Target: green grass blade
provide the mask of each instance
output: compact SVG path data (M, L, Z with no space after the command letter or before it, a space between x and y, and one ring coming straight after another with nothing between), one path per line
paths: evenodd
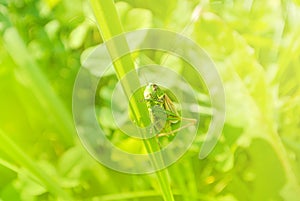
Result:
M56 123L57 128L60 130L62 140L66 146L71 146L74 141L74 136L75 130L73 124L72 119L69 113L61 101L55 93L51 87L51 85L44 75L40 70L38 66L28 51L24 42L19 35L16 29L12 27L6 30L3 36L6 48L14 61L18 66L23 75L28 77L31 82L31 88L42 105L47 109L49 114L54 116L52 117L57 120Z
M114 37L123 33L123 29L121 24L113 1L111 0L90 0L91 4L99 26L102 37L104 41L108 41ZM137 74L131 74L130 81L122 78L130 71L135 69L134 64L132 60L131 55L127 55L116 61L114 65L115 70L119 79L123 79L121 83L125 94L126 94L128 99L130 98L134 91L133 90L136 86L140 86L139 80ZM141 91L136 94L136 96L130 99L130 107L132 112L135 119L139 125L146 125L149 123L149 119L145 117L148 112L145 104L140 104L138 97L143 97ZM158 180L162 191L163 197L165 201L174 201L173 193L172 193L168 177L168 170L163 170L158 172L157 171ZM148 152L151 153L156 150L159 150L159 147L154 138L149 140L144 140L144 143ZM161 156L156 158L151 158L154 166L157 166L163 164L163 160ZM115 45L116 44L112 44L107 48L113 58L114 56L114 51L118 49ZM122 45L122 48L129 48L125 38L121 41Z
M7 134L0 130L0 140L2 144L1 143L0 149L3 151L11 158L17 163L21 165L23 167L34 177L38 179L42 185L54 195L65 200L72 200L70 196L61 188L60 187L58 183L56 182L40 168L37 165L26 153L23 149L22 151L11 139L10 140ZM12 169L16 171L16 168Z
M94 201L113 201L128 200L132 200L136 198L146 199L159 197L160 195L158 192L154 191L140 191L136 192L132 192L116 194L112 194L95 197L91 200ZM192 200L192 199L196 200L207 201L212 201L216 199L212 199L208 196L200 194L197 194L195 197L191 196L191 195L186 198ZM174 195L178 196L182 196L183 194L180 192L174 191Z

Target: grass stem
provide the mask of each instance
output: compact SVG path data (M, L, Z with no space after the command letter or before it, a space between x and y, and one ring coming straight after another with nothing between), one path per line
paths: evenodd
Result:
M1 129L0 131L0 140L2 144L1 143L0 149L5 152L8 156L27 170L33 177L33 179L38 181L50 192L54 195L63 200L72 200L72 198L62 189L58 183L53 180L51 176L50 176L45 172L28 156L24 150L23 150L17 145L9 138L7 133L4 133ZM12 170L17 170L16 167L9 165L14 169Z
M141 91L136 93L135 98L130 96L135 92L132 90L141 85L140 84L137 73L131 73L130 80L124 76L131 71L135 72L135 67L131 55L126 55L114 62L114 66L117 76L121 80L121 84L126 95L129 101L131 111L137 123L142 126L149 124L149 120L148 116L148 112L145 104L141 104L140 100L143 96ZM108 41L114 37L124 33L121 23L119 19L117 11L114 4L113 0L90 0L91 4L99 26L102 37L104 41ZM165 201L174 201L173 194L170 185L168 172L166 169L160 171L156 173L163 197ZM123 49L125 48L129 49L128 45L124 36L123 40L118 40L119 44L110 43L111 45L107 47L110 54L113 59L115 57L115 53L120 45L121 45ZM144 144L149 154L160 149L155 139L150 139L148 140L144 140ZM163 163L162 157L151 157L152 165L157 166Z

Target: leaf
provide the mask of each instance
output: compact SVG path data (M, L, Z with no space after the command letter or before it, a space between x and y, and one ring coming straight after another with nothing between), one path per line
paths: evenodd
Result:
M157 21L160 21L162 25L168 19L177 5L178 0L161 0L157 1L149 0L122 0L130 4L132 7L137 8L141 8L150 10L153 14Z
M65 152L59 159L58 162L58 173L59 171L60 175L65 176L69 174L74 168L78 167L78 163L79 165L82 161L84 156L82 152L83 151L81 148L77 147L73 147Z
M103 46L93 46L95 47L86 48L81 55L80 59L82 67L83 67L89 70L90 72L91 73L97 77L102 76L107 76L115 74L115 72L112 67L105 71L105 75L103 75L104 68L105 69L109 67L110 66L104 66L111 63L111 59L106 50Z
M122 2L117 2L116 5L117 11L118 9L118 14L122 23L123 26L126 31L130 31L143 28L148 28L152 27L152 14L150 10L141 8L132 8L128 3Z
M75 49L76 49L82 46L86 37L87 33L89 30L89 24L85 22L84 22L78 26L70 33L69 40L69 44L70 48Z
M251 170L255 175L253 182L252 200L280 200L279 192L283 187L286 180L284 172L283 166L277 157L277 155L274 151L272 147L264 140L256 139L252 141L250 148L249 146L250 155L252 162L250 166ZM276 177L273 176L276 175Z
M8 185L0 190L0 200L6 201L7 200L21 201L24 199L21 199L19 188L18 190L13 183L8 183Z
M152 27L152 13L148 10L139 8L130 9L125 18L124 25L125 29L129 31L143 28L148 28Z

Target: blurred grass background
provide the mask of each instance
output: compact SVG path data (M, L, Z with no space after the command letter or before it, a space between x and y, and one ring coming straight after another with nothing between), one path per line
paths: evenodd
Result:
M222 136L213 152L205 160L198 160L198 154L209 118L205 116L197 139L189 151L176 163L169 168L170 184L176 201L210 200L223 201L298 201L300 196L299 180L300 176L300 103L300 68L300 2L296 0L251 0L247 1L221 0L202 1L190 0L125 0L114 1L125 32L142 28L162 28L172 31L181 32L191 38L207 51L215 62L223 80L226 94L226 123ZM87 49L102 42L90 3L82 0L14 0L8 1L0 0L0 65L0 200L122 200L126 201L153 200L162 200L158 182L155 175L128 175L113 171L97 163L80 144L73 125L72 114L72 91L76 74L80 67L81 54ZM115 75L107 75L100 87L97 99L101 99L98 106L100 123L111 136L118 132L110 118L109 95L116 80ZM170 64L186 77L192 77L190 82L195 82L191 72L185 70L183 63L170 60ZM125 139L121 138L111 139L125 148L133 146ZM191 24L190 18L197 5L201 10L198 19ZM163 57L156 54L147 54L153 61L160 63Z

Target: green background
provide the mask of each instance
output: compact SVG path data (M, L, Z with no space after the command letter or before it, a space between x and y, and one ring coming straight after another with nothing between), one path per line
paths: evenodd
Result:
M100 25L101 35L93 12L97 13L96 3L78 0L14 0L8 1L0 0L0 171L0 200L6 201L31 200L92 200L107 201L111 200L138 201L174 200L181 201L211 200L224 201L299 201L300 158L300 67L300 2L296 0L251 0L247 1L221 0L202 1L190 0L133 0L115 1L114 7L106 7L111 0L101 0L103 13L117 11L119 18L107 18L102 23L110 29L118 29L121 22L124 32L144 28L161 28L181 33L191 38L208 53L215 63L224 83L226 98L226 121L222 135L212 153L203 160L198 160L198 154L210 121L209 102L205 86L198 92L200 105L203 109L200 126L197 138L187 153L177 162L164 171L155 174L137 175L124 174L109 169L96 162L83 147L76 134L72 117L72 91L76 76L87 49L100 43L112 36ZM124 150L135 152L144 152L143 144L125 136L114 126L110 111L110 96L117 79L114 74L108 73L100 84L96 99L96 108L100 125L104 127L109 139ZM197 86L198 78L193 76L193 72L186 70L187 64L171 56L166 63L180 73L189 78L192 86ZM145 52L134 56L140 60L146 59L158 64L164 61L165 54L158 52ZM197 6L201 9L196 20L189 19Z

